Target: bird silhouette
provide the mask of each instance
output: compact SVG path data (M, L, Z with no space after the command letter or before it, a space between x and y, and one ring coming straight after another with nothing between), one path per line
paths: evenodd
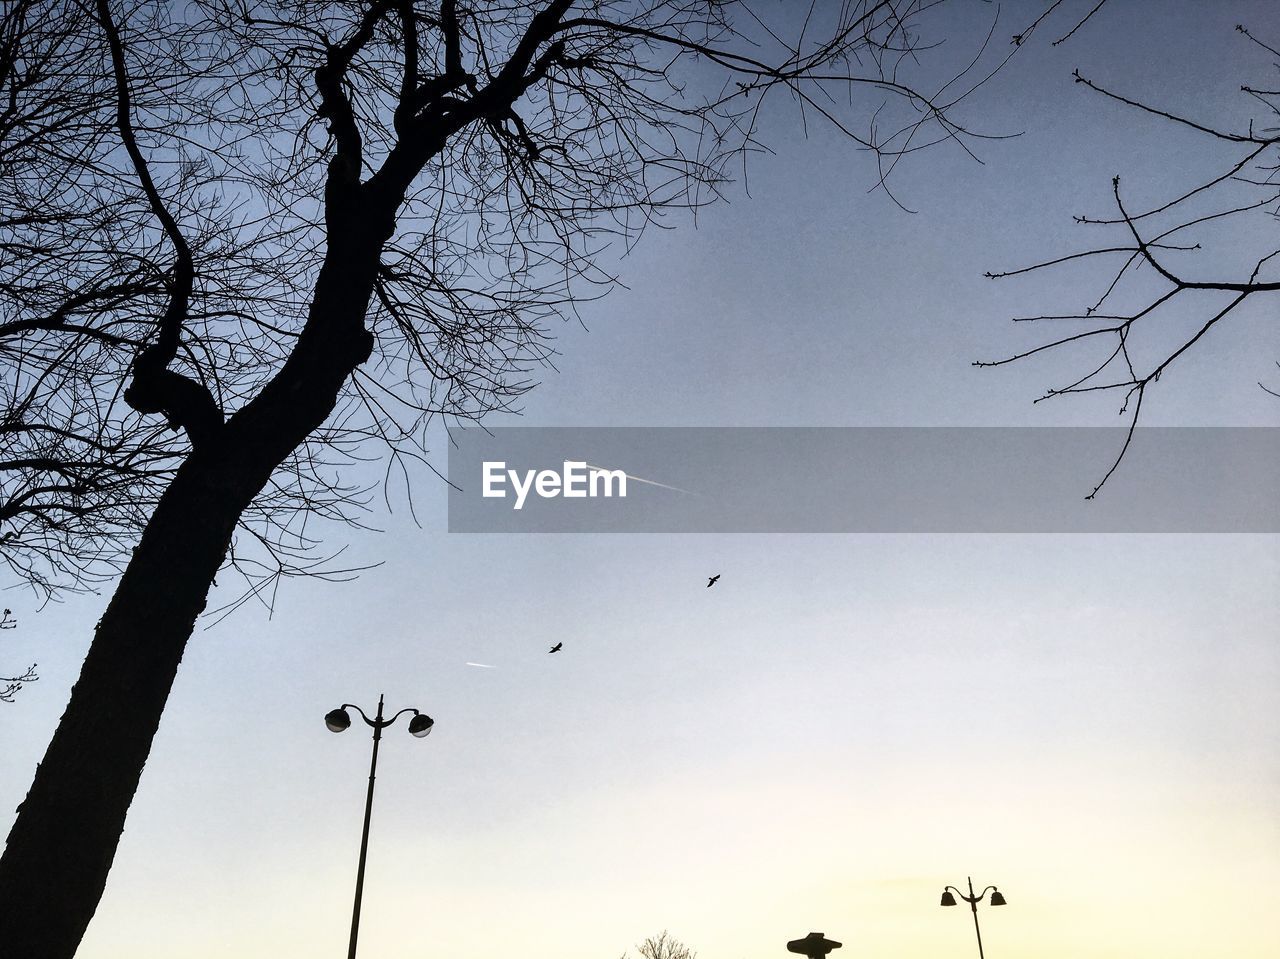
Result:
M556 653L562 650L563 642L559 642L549 649L549 653Z
M720 578L721 574L717 574L708 578L707 588L714 586Z

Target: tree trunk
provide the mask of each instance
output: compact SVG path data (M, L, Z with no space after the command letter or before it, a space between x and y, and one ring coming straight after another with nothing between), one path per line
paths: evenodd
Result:
M72 959L101 898L130 805L186 645L241 514L284 458L330 415L344 380L369 356L373 338L363 327L379 250L389 230L383 229L345 236L336 251L332 246L320 275L306 327L289 359L261 394L229 420L214 439L191 453L161 498L103 616L68 705L16 819L0 862L0 938L5 954L26 959Z
M27 959L66 959L73 956L102 894L129 807L195 618L203 610L210 584L226 554L230 536L242 508L220 482L222 470L195 455L180 470L158 506L99 625L69 703L16 820L0 863L0 940L9 954Z

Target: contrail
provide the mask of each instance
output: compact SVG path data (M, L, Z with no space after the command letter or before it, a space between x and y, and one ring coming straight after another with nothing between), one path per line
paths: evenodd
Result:
M691 495L699 495L691 491L643 478L621 471L616 472L623 472L627 479L633 481ZM584 463L587 469L600 472L614 472L613 470Z
M465 665L475 667L487 669L492 669L496 668L496 666L474 662L466 662Z

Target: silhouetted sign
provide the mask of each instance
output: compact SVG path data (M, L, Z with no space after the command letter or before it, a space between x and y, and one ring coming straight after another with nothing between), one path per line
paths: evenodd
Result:
M822 932L811 932L807 937L787 942L787 948L790 952L802 954L814 959L821 959L834 949L840 948L842 943L826 939Z

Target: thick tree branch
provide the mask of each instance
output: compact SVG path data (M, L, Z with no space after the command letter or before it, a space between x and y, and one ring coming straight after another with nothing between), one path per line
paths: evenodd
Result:
M377 24L395 4L386 0L378 0L370 4L356 29L346 41L336 46L331 44L327 46L325 63L316 68L314 76L317 89L321 98L320 116L329 120L329 129L337 145L337 150L329 168L331 185L353 186L359 182L363 160L363 141L350 100L344 87L347 72L354 58L372 38Z
M108 40L116 89L116 113L117 129L152 212L160 222L175 251L173 273L169 285L169 302L159 322L157 341L138 354L133 367L133 381L124 394L125 401L141 413L163 413L172 427L185 429L194 447L211 440L223 424L223 413L210 391L202 384L167 368L177 354L194 287L195 271L191 250L181 230L159 194L138 144L132 125L129 88L122 41L110 11L108 0L97 0L98 18Z
M418 87L419 61L419 40L413 0L400 0L397 7L403 36L403 61L402 76L399 97L394 113L394 125L398 133L402 131L413 113L409 106Z

